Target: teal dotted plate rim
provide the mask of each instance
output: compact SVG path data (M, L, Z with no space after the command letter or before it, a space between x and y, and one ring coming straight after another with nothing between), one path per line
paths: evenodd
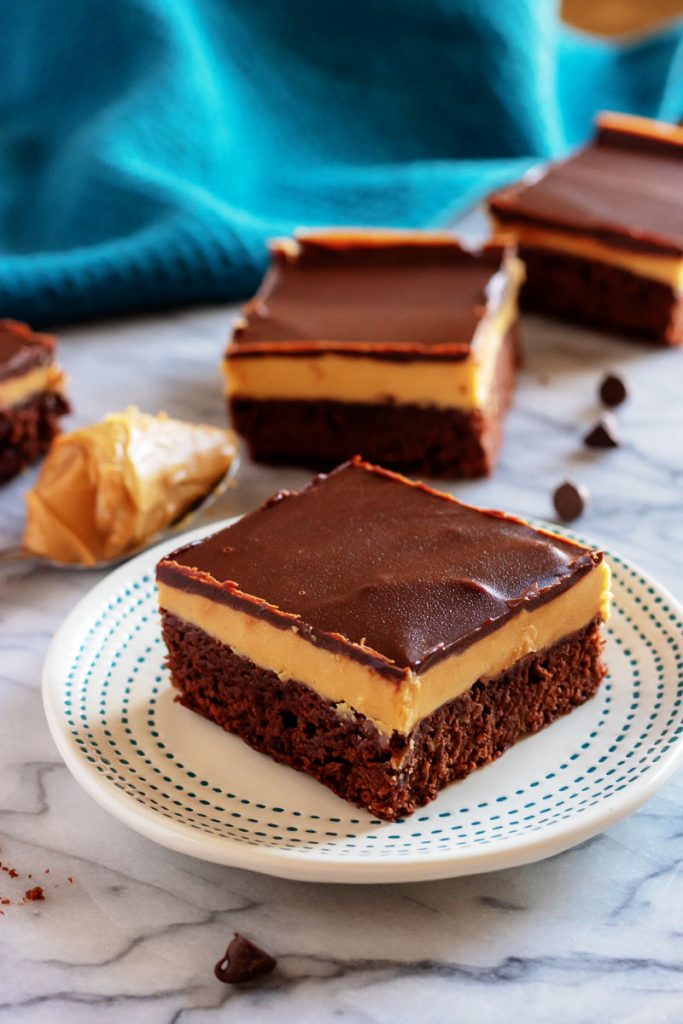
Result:
M169 546L165 543L139 556L103 579L74 609L54 636L43 670L43 698L50 730L75 780L109 812L143 835L172 849L210 861L295 879L361 883L433 879L500 869L545 858L577 844L635 810L659 788L683 759L683 610L671 595L633 564L608 553L613 570L614 602L606 653L610 674L594 699L540 733L517 744L498 761L444 790L435 801L399 823L384 823L342 801L316 782L255 752L234 737L174 703L166 670L157 614L153 567ZM180 537L178 545L200 537L218 528L215 524Z

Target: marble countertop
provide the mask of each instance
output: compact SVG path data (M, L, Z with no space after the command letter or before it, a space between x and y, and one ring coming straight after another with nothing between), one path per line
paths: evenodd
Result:
M42 660L52 633L75 602L96 582L97 574L12 567L0 576L0 860L20 875L0 874L0 897L14 900L0 909L0 1024L204 1024L210 1022L356 1022L366 1024L503 1020L561 1024L608 1021L678 1024L683 1020L683 778L679 772L645 808L580 847L540 864L493 874L433 883L366 887L339 887L288 882L203 863L161 849L107 816L73 781L52 743L42 711L39 687ZM468 500L540 517L552 516L549 492L566 475L585 481L593 500L580 530L640 563L681 597L683 593L683 352L665 352L530 318L524 324L526 359L498 473L493 480L452 486L453 493ZM107 410L131 404L222 424L224 415L218 362L233 311L209 309L63 331L62 359L70 374L76 424L97 419ZM580 437L597 413L596 386L604 368L618 366L630 379L633 398L618 412L624 443L618 451L596 453L583 450ZM236 928L281 958L278 975L251 990L235 990L214 980L212 968ZM264 470L246 464L216 516L248 510L280 486L295 486L307 478L304 472ZM22 523L22 493L33 477L29 474L0 493L0 547L18 540ZM45 902L15 904L25 889L39 883L45 888Z

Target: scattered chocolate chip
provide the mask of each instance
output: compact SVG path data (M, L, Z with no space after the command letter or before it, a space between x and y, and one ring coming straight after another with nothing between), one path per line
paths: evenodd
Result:
M603 379L600 385L599 392L600 398L605 405L612 408L620 405L628 398L628 391L625 381L619 376L615 374L607 374Z
M610 414L604 414L584 437L584 444L588 447L601 449L614 448L619 447L618 429L615 418Z
M234 937L228 946L225 955L215 966L215 974L219 981L230 984L240 984L257 978L269 973L276 967L277 961L263 950L239 933L235 933Z
M28 901L42 901L45 899L44 892L42 886L36 886L32 888L27 890L24 895L24 899Z
M585 510L589 500L589 492L585 486L571 481L565 481L555 489L553 496L553 502L558 515L563 521L571 521L581 516Z

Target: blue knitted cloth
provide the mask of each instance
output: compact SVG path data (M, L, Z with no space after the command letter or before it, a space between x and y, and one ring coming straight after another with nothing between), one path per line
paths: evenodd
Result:
M0 0L4 68L0 78L0 314L42 323L198 301L224 301L249 294L264 268L266 238L300 225L345 224L422 226L442 222L501 182L512 179L537 160L560 154L588 137L593 112L603 107L676 120L683 114L683 25L639 42L617 45L573 33L560 25L554 0Z

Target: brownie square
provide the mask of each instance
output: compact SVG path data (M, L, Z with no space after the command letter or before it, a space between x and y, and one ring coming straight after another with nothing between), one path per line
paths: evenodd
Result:
M573 321L613 330L670 345L683 344L683 128L641 118L610 114L599 117L593 142L569 158L490 197L489 206L494 228L515 233L528 274L521 295L522 305Z
M33 332L27 325L11 320L1 320L0 325L0 483L8 481L44 454L59 430L59 418L70 411L64 392L64 377L55 362L56 339L52 336Z
M491 761L522 736L539 729L592 696L603 677L600 628L607 609L609 573L602 554L532 527L513 517L464 505L447 495L356 459L294 493L283 492L226 530L172 553L158 564L157 576L168 661L181 703L240 736L254 748L313 776L344 798L390 821L432 799L444 785Z
M324 470L357 453L395 468L451 477L476 477L492 472L501 444L504 418L513 396L518 359L516 295L524 272L512 248L499 241L472 252L450 234L423 232L330 231L304 232L272 244L272 268L236 327L224 363L227 396L233 424L247 442L253 458L261 462L301 464Z

